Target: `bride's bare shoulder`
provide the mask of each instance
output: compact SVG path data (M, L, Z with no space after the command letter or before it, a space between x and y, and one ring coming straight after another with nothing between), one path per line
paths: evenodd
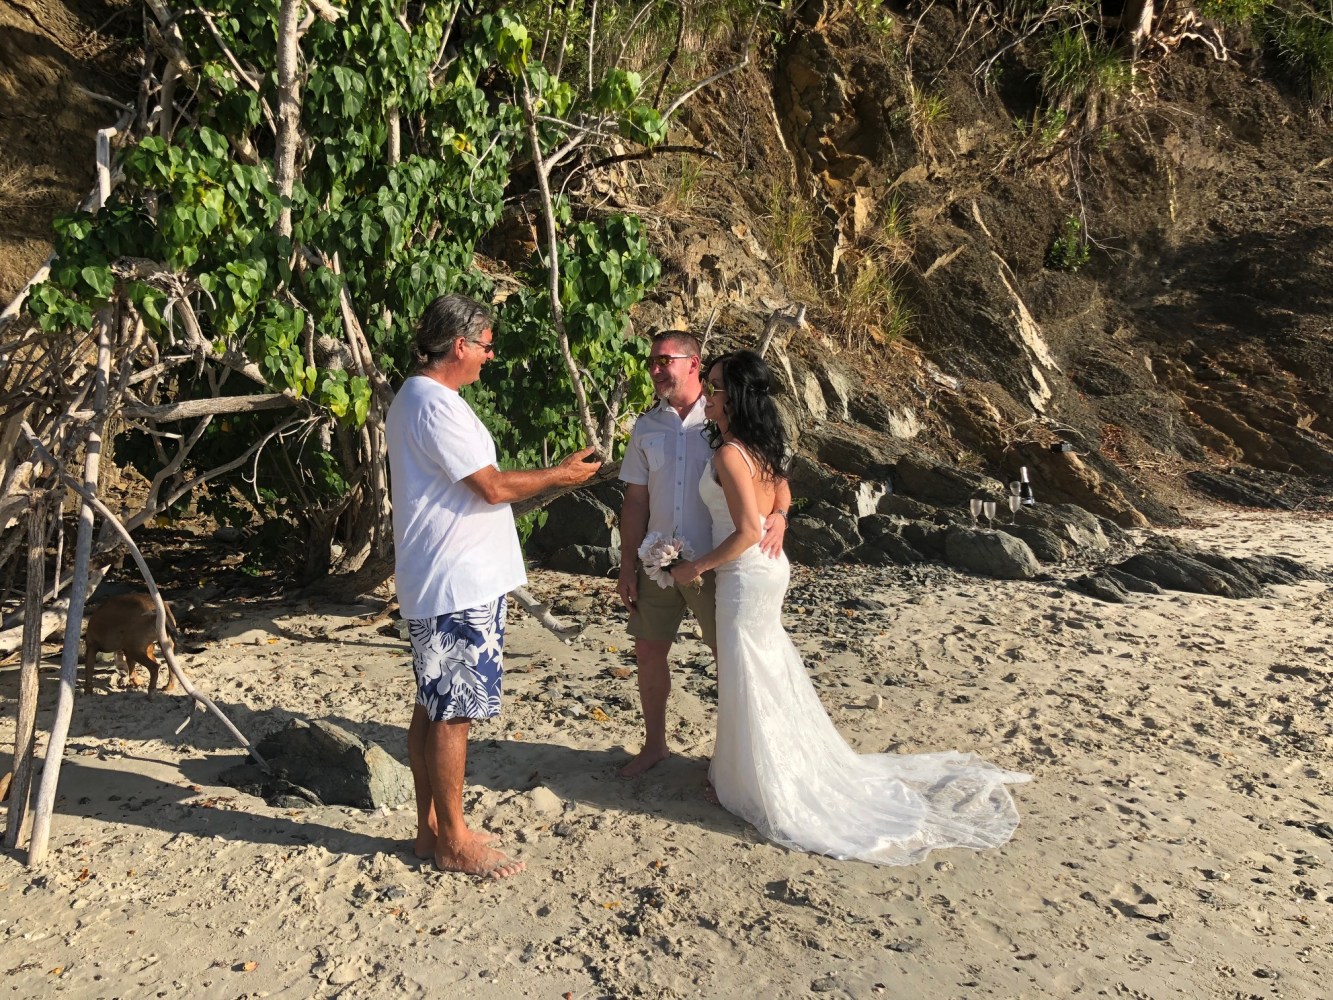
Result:
M755 474L756 466L747 449L740 442L732 440L724 442L717 452L718 457L727 456L726 460L736 466L743 465L751 477Z

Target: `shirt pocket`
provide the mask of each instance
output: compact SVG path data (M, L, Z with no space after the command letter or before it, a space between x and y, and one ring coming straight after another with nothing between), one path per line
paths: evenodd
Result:
M656 433L643 436L642 445L649 471L654 472L660 470L666 463L666 435L662 433Z

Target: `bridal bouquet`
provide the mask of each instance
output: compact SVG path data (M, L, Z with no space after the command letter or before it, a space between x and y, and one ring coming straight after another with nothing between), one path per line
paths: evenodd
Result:
M690 544L675 534L667 535L653 532L646 535L638 550L638 555L649 578L664 589L674 586L675 582L670 571L676 563L692 559L694 555Z

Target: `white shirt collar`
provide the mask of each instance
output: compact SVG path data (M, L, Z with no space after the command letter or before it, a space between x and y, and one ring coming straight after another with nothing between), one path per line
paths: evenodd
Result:
M705 394L701 393L696 402L687 413L685 418L683 418L682 423L689 424L693 422L693 418L697 415L701 415L706 402L706 398ZM657 409L661 410L665 414L673 414L678 416L674 407L665 397L658 401Z

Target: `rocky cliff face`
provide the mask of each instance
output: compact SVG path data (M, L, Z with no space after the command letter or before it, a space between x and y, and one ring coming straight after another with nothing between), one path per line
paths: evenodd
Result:
M885 37L871 37L844 4L806 4L769 66L697 106L689 124L698 139L729 154L737 169L714 171L711 219L696 209L670 257L679 286L698 280L690 322L720 306L723 328L745 340L771 304L807 300L814 326L788 339L782 359L807 456L859 477L908 455L927 455L981 474L991 492L1026 465L1047 500L1071 502L1125 525L1173 521L1184 490L1254 505L1327 507L1333 494L1333 344L1330 221L1333 200L1333 136L1296 98L1266 78L1257 55L1217 61L1203 45L1142 67L1131 98L1103 114L1092 141L1061 136L1045 145L1017 125L1042 115L1033 69L1020 46L988 86L975 71L988 52L958 13L943 3ZM885 344L846 323L858 275L887 260L911 320L906 334ZM770 257L768 271L746 236L782 226L778 187L803 204L809 220L809 251L798 270ZM1078 218L1093 241L1086 266L1073 273L1047 267L1050 249L1068 218Z
M959 469L973 492L996 493L1026 465L1043 500L1072 503L1124 526L1173 521L1187 490L1253 505L1333 505L1333 143L1327 125L1271 80L1257 54L1217 61L1201 44L1142 67L1131 97L1106 110L1081 138L1043 128L1034 68L1020 45L986 75L977 70L992 51L951 4L883 4L898 20L869 30L848 4L812 2L801 5L788 30L741 74L697 97L681 120L696 141L721 155L720 163L655 160L628 168L602 195L644 215L665 265L664 281L640 315L641 326L703 328L713 316L712 343L754 343L772 311L805 303L808 325L781 329L773 356L785 383L784 405L800 438L799 487L825 495L819 481L833 482L840 509L851 510L863 483L881 483L956 507L957 480L921 470ZM127 101L134 91L126 57L94 30L132 5L0 1L0 89L9 105L0 122L5 168L43 179L41 205L0 200L0 297L7 301L45 255L39 236L53 213L78 202L91 175L91 157L74 156L76 132L91 137L116 111L88 91ZM1051 246L1072 216L1093 240L1087 263L1074 273L1047 267Z

